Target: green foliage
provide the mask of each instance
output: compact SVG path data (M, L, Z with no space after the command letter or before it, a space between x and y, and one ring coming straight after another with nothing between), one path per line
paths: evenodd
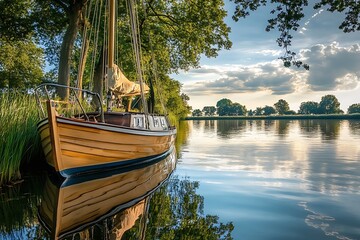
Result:
M230 99L224 98L220 100L219 100L216 105L217 108L227 106L232 104L232 101Z
M13 89L15 88L25 90L33 87L41 82L43 78L43 72L42 70L44 63L42 50L38 47L32 42L28 41L20 41L6 42L0 40L0 89L5 88Z
M322 97L320 102L319 105L319 113L322 114L333 114L342 113L342 111L340 109L340 104L337 98L333 95L326 95Z
M343 30L344 33L359 31L360 29L359 14L360 16L360 6L358 1L354 1L338 0L337 1L331 0L321 0L321 1L317 3L314 5L314 9L319 9L325 6L328 6L327 11L334 12L345 12L345 17L344 21L340 24L339 28Z
M273 114L277 113L276 112L275 108L270 106L267 106L267 105L261 110L263 111L263 115L268 115L266 116Z
M210 2L204 0L190 1L157 1L148 1L143 5L139 4L139 26L145 73L147 79L153 78L154 64L159 75L163 75L192 67L198 67L201 54L211 57L215 57L220 49L228 49L232 46L228 37L230 30L223 21L226 15L223 1L218 0ZM73 42L70 32L77 34L86 19L78 10L84 10L86 6L82 3L92 1L78 0L74 1L70 0L58 1L49 0L43 1L33 1L27 0L13 1L8 0L0 2L0 9L3 13L0 23L3 36L10 38L21 35L27 36L34 36L32 40L38 40L45 49L46 59L53 65L57 65L63 60L59 69L63 69L61 79L70 79L71 83L75 83L80 58L73 55L79 54L80 44L82 37L79 33L75 42L75 49L72 49ZM129 34L123 34L129 32L129 18L126 9L125 1L119 1L119 13L118 32L122 34L118 34L117 56L121 56L117 63L131 80L137 79L135 72L130 38ZM24 76L24 70L18 76L14 69L10 80L8 66L0 84L3 88L9 86L26 88L39 82L42 77L37 69L31 68L32 76ZM95 49L98 53L93 55L95 62L100 58L99 54L104 47L103 39L104 27L100 27L98 46L94 42L94 38L90 39L90 49ZM84 82L88 86L93 85L90 72L93 61L87 61ZM42 65L32 59L30 64L23 59L17 58L24 65L16 64L20 66L29 66ZM29 47L25 51L36 60L40 59L39 54ZM180 106L179 111L175 111L174 116L184 115L184 113L189 111L190 107L186 107L186 111ZM181 102L176 98L168 99L167 105L173 105ZM19 32L12 31L17 25L26 26L23 30L18 27ZM12 51L3 51L4 59L11 59L5 54L12 54ZM31 82L20 84L22 76ZM88 20L86 24L90 29L95 23ZM62 42L68 47L60 52ZM187 101L186 96L179 96L183 101ZM88 19L93 19L95 15L91 13ZM160 84L171 84L166 80ZM9 60L8 65L15 61ZM156 65L152 60L154 55ZM72 59L71 64L66 60ZM93 5L91 9L98 9ZM102 14L106 14L103 8ZM98 18L103 19L103 15Z
M223 116L228 115L232 101L230 99L224 98L220 100L219 100L216 105L218 114L219 116Z
M32 2L34 1L28 0L0 0L0 9L1 15L0 20L0 29L1 37L3 41L8 41L8 42L28 39L32 33L34 28L32 20L31 22L32 11L29 10L32 8Z
M296 115L296 112L292 110L289 110L285 112L285 115Z
M204 111L205 116L211 116L215 115L216 111L216 108L213 106L205 106L202 111L203 113Z
M237 103L233 103L230 99L224 98L217 102L218 112L218 116L238 116L242 115L255 116L269 116L274 114L279 113L279 115L294 115L298 114L294 111L289 109L289 105L286 100L280 99L276 104L275 102L274 107L266 105L265 107L258 107L254 110L247 111L245 106L243 106ZM310 101L306 102L302 102L298 111L299 114L307 115L308 114L342 114L343 112L340 108L340 104L337 99L334 95L326 95L322 97L321 103ZM360 113L359 106L360 104L354 104L349 107L348 112L349 114L354 113ZM201 112L199 109L194 110L192 115L199 117ZM206 109L210 108L209 105ZM210 115L204 115L207 116L212 116ZM202 112L206 111L204 110Z
M202 116L202 111L199 109L195 109L194 111L193 109L192 116Z
M285 67L288 67L292 65L299 67L303 67L309 71L309 65L296 59L296 53L289 49L293 40L292 32L297 31L304 16L304 10L308 5L308 0L285 1L281 0L274 0L270 1L264 0L254 0L250 1L236 0L232 0L236 5L233 18L237 22L240 18L244 18L250 15L250 11L255 11L262 6L270 5L274 7L270 12L274 17L268 20L268 24L266 28L266 32L277 28L279 35L276 41L279 47L284 48L284 55L280 58L283 62ZM360 30L359 13L360 15L360 6L357 1L337 0L338 1L328 0L319 0L317 1L313 1L313 8L316 9L322 8L328 5L327 11L334 12L345 12L345 18L339 27L341 29L346 33Z
M247 111L246 107L238 103L235 103L231 104L228 115L233 116L246 115Z
M190 113L190 107L187 102L189 99L187 95L180 93L181 89L181 83L168 77L167 75L162 75L161 79L156 83L155 92L156 99L160 99L155 103L155 112L160 113L164 113L164 107L168 113L169 113L172 123L178 122L176 121L186 116Z
M38 112L37 104L35 98L32 96L20 93L13 92L11 93L4 93L0 94L0 147L0 185L6 182L19 179L20 177L20 168L21 164L30 159L31 156L41 151L37 132Z
M228 13L224 9L224 2L220 0L209 1L205 0L185 1L158 1L146 1L146 7L147 15L140 16L140 22L144 23L141 29L145 44L148 34L144 34L146 30L149 31L151 41L154 47L156 59L161 67L165 67L162 72L177 72L179 68L187 70L191 67L198 67L201 53L208 57L217 57L217 52L221 49L228 49L232 46L229 38L230 28L225 24L224 19Z
M283 99L281 99L276 103L275 102L274 106L277 112L281 115L283 115L287 114L290 110L289 105L287 101Z
M360 113L360 103L356 104L352 104L351 107L350 105L347 111L349 113L347 114Z
M254 112L254 115L258 116L263 115L264 115L264 109L260 107L257 107Z
M308 101L306 102L302 102L299 109L298 113L301 114L317 114L319 110L319 104L316 102L312 101Z
M217 107L217 111L219 116L234 116L245 115L247 114L247 110L246 107L238 103L234 103L230 100L225 98L220 100L219 100L216 105Z

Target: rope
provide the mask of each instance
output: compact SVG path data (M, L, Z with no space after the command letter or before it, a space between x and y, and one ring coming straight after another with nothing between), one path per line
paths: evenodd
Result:
M142 69L141 58L141 53L140 40L138 24L137 12L134 5L133 0L127 0L128 4L130 17L131 35L132 37L133 47L136 63L136 71L138 76L139 84L140 82L141 94L142 102L145 114L148 115L148 111L144 92L144 85Z
M84 22L82 38L83 39L81 48L80 57L80 61L78 67L78 72L77 77L76 84L78 88L82 88L83 87L78 85L80 84L79 81L80 71L82 70L81 67L83 63L83 57L85 53L85 49L87 37L87 33L88 29L86 22L86 19L89 19L89 17L91 10L91 2L89 3L90 7L86 10L88 11L85 10L86 14L85 13L85 18Z
M104 27L103 30L104 46L108 46L108 37L106 33L107 27ZM105 86L106 92L108 91L109 87L109 80L106 80L105 78ZM104 26L108 26L108 22L107 24L108 19L106 14L104 14ZM104 69L107 63L107 57L104 56L103 59L103 65ZM102 53L100 53L105 55L105 52L107 52L107 50L108 49L104 48ZM105 6L109 6L109 2L110 1L106 0L106 2Z
M151 54L152 67L152 72L154 76L154 82L156 86L157 92L157 93L159 96L159 100L163 110L166 116L168 114L167 111L167 110L164 104L164 98L163 98L161 85L159 84L157 70L157 62L155 58L154 49L151 40L150 29L148 33L148 38ZM144 0L142 0L142 4L144 9L144 14L146 20L147 18L147 13L145 4Z
M93 79L94 77L96 57L97 55L97 49L99 36L101 17L103 7L103 0L100 0L100 4L99 5L99 1L97 0L96 7L94 11L95 12L92 23L95 23L94 26L94 49L91 64L90 79ZM91 80L90 82L90 90L91 88Z

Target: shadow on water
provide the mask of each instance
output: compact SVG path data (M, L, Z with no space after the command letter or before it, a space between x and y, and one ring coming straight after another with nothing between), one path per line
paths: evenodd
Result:
M44 175L32 176L24 182L12 188L1 189L0 239L173 239L177 236L182 236L188 239L231 239L232 224L219 223L217 216L203 214L204 198L196 193L199 183L184 179L180 180L177 176L171 175L175 168L177 159L175 151L166 158L154 163L130 169L125 169L62 179L53 173L48 172Z

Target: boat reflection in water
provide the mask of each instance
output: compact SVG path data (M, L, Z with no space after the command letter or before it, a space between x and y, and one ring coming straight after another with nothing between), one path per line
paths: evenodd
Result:
M129 229L138 221L140 228L139 234L144 234L145 230L147 205L152 194L170 175L174 169L176 164L176 155L175 151L154 161L150 164L114 171L68 178L59 183L49 177L44 186L44 190L42 199L38 214L40 223L49 233L52 239L93 239L121 239L123 234ZM94 228L103 228L96 232L97 235L100 231L103 236L90 236L95 233Z

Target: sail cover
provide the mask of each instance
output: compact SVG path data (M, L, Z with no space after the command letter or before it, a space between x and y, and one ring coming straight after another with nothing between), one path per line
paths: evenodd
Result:
M123 96L131 96L140 95L141 93L141 88L139 83L136 83L129 80L127 78L116 64L114 64L113 67L113 73L111 78L109 82L109 87L112 92L116 95L120 97ZM144 93L146 93L149 91L149 87L145 84L144 83L143 88Z

